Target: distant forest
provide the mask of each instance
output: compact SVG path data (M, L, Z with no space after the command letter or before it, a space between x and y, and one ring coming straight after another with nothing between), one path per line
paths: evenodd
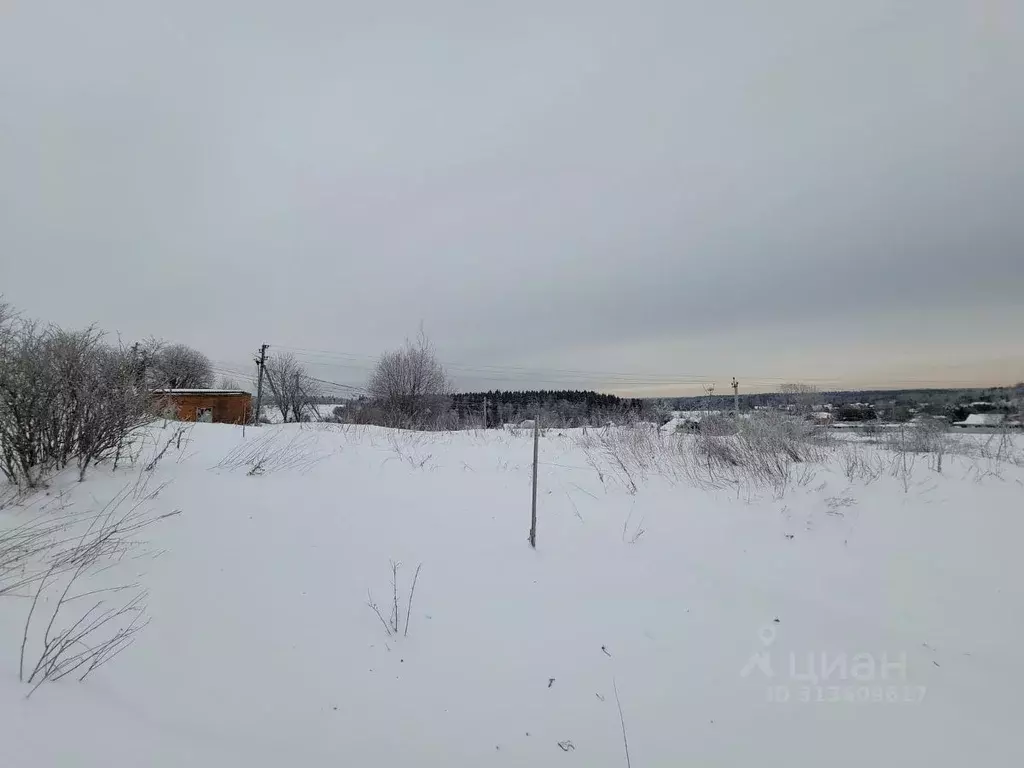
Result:
M489 428L508 423L516 423L539 416L543 423L571 426L592 424L618 419L627 416L634 419L645 418L657 404L652 401L637 398L626 399L613 395L584 390L535 390L513 391L492 390L487 392L458 393L452 396L452 406L463 420L472 419L476 413L482 421L486 409L486 423Z

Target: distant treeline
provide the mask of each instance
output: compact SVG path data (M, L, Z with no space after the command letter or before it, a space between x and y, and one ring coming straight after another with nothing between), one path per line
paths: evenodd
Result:
M655 418L652 414L658 404L651 401L637 398L629 399L587 390L533 390L513 391L493 390L486 392L458 393L452 396L452 406L463 420L471 419L475 413L483 421L486 407L486 425L492 427L540 417L543 423L562 426L578 426L627 419Z

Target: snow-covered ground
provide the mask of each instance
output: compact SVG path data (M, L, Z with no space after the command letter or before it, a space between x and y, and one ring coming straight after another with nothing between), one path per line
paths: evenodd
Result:
M130 497L152 516L181 511L136 532L138 545L75 589L137 583L148 590L149 623L126 651L79 683L74 676L33 689L18 680L19 652L33 588L0 597L0 763L18 768L170 766L625 766L624 724L631 766L1022 765L1024 747L1017 734L1024 669L1018 642L1024 634L1024 469L1002 461L946 456L942 474L918 459L904 476L848 479L840 460L796 467L786 487L699 487L675 474L624 462L582 443L582 433L550 431L541 438L537 549L529 549L531 437L504 431L427 435L325 425L248 428L200 423L148 473L141 469L174 428L157 429L133 468L96 468L82 485L62 475L47 490L0 511L0 527L100 508L141 476L147 486ZM387 630L393 600L389 559L399 562L399 635ZM53 632L89 610L91 596L72 602ZM26 646L29 663L38 653L46 626L37 622ZM36 610L45 617L60 595L50 591ZM408 589L421 562L411 609ZM384 620L367 607L369 592Z

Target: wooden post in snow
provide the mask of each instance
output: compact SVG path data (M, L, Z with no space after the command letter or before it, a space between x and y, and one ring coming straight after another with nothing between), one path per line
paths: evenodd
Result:
M538 466L539 448L539 415L536 415L534 422L533 468L532 473L532 500L531 523L529 535L529 543L532 548L536 548L537 505Z

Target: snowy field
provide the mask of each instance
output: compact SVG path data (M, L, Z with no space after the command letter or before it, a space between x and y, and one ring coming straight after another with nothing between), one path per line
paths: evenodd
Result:
M41 686L19 681L19 657L37 581L0 595L0 764L13 767L228 766L627 766L631 766L1024 765L1024 745L1017 736L1024 668L1019 642L1024 635L1024 469L1007 459L1020 456L1021 441L996 457L976 435L977 450L945 456L941 474L932 457L902 457L862 443L827 449L821 461L793 464L782 483L700 475L700 466L676 464L657 433L551 432L541 438L537 550L528 548L532 438L507 432L422 434L326 425L249 428L200 424L173 440L151 471L144 469L174 434L174 424L153 431L132 468L97 467L81 485L71 473L0 511L2 529L68 521L53 541L73 541L105 506L108 521L134 509L122 541L84 570L48 631L68 571L40 594L25 642L25 678L46 646L99 602L118 607L145 590L148 622L125 651L78 683L82 670ZM44 549L0 573L8 585L47 566L54 552ZM390 561L398 562L398 633L389 626L395 610Z

